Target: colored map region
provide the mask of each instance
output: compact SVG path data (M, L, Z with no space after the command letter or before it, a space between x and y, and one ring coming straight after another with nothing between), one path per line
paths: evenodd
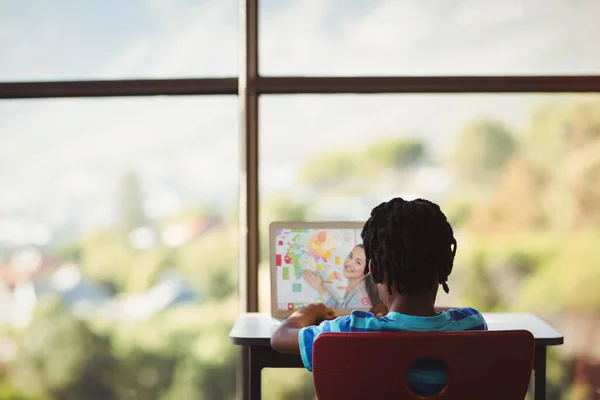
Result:
M292 237L289 242L287 252L284 257L284 262L293 266L294 276L298 279L302 279L302 267L300 266L300 262L304 255L303 247L300 241L301 233L297 232L292 233Z
M282 260L293 267L294 276L299 280L302 276L302 270L307 267L317 268L319 262L327 263L331 257L332 253L337 247L336 233L325 231L319 231L314 233L310 232L292 232L287 251Z
M307 251L307 255L314 258L316 262L322 261L327 262L331 256L333 250L335 250L337 244L336 240L336 236L333 232L325 231L321 231L310 236L306 245Z

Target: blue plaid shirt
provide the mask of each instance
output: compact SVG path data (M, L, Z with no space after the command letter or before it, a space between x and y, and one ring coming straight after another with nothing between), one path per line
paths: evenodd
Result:
M390 331L454 331L487 330L487 325L482 315L476 310L472 308L461 308L444 312L432 317L422 317L407 315L395 312L390 312L385 316L377 318L371 313L365 311L355 310L350 315L341 317L331 321L324 321L320 325L303 328L299 333L299 341L300 353L305 367L312 372L312 357L313 343L317 336L324 332L367 332ZM407 376L407 382L414 391L422 395L427 395L437 393L446 385L446 369L438 363L432 362L425 362L410 369Z

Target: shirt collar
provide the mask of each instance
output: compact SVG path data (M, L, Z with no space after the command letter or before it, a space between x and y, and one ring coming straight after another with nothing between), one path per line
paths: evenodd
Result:
M446 311L442 312L435 316L426 317L422 316L417 316L409 315L391 311L386 316L390 319L394 321L400 322L404 325L411 326L418 328L422 327L425 328L436 328L444 326L451 322L451 318L450 314Z

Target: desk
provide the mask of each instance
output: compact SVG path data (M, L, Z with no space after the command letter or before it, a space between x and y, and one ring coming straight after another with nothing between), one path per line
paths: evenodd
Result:
M244 360L248 363L245 369L244 384L245 397L249 395L249 400L257 400L261 398L261 369L266 368L304 368L299 355L279 354L271 348L270 339L273 332L280 325L280 321L273 319L270 314L262 313L245 313L240 315L230 333L230 343L243 346ZM551 326L533 314L523 313L482 313L490 330L515 330L522 329L530 331L535 338L534 381L535 400L546 399L546 350L548 346L554 346L563 344L564 340L562 335Z

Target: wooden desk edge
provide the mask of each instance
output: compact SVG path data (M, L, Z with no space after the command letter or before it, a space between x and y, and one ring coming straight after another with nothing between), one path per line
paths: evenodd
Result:
M229 336L230 344L236 345L249 346L270 346L270 338L258 337L249 338L243 337L239 337Z
M563 345L564 343L564 338L565 337L561 336L559 337L549 338L545 338L535 339L535 342L536 346L556 346Z

